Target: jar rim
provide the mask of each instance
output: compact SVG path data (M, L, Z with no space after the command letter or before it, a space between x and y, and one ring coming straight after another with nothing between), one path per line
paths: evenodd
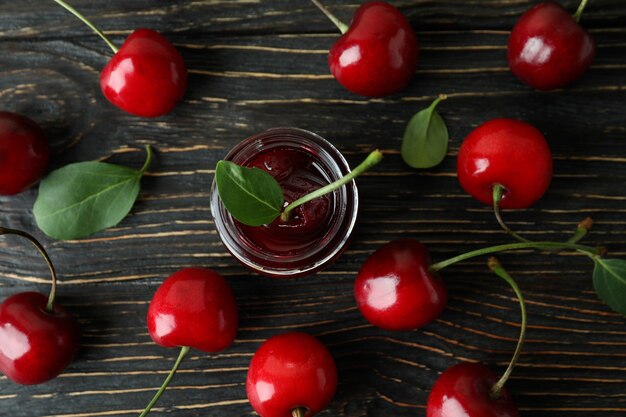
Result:
M224 207L219 196L214 178L211 189L211 210L218 235L227 249L237 260L250 269L263 275L279 278L295 277L311 274L327 265L342 253L352 234L356 223L359 205L358 190L354 180L334 192L334 197L337 201L330 231L324 235L325 245L313 245L311 249L293 256L284 256L264 251L257 247L251 248L240 235L232 217ZM316 161L323 164L331 182L344 176L351 171L345 159L335 146L321 136L307 130L293 127L276 127L246 138L230 150L223 159L244 164L246 155L253 155L263 150L279 146L292 146L315 155Z

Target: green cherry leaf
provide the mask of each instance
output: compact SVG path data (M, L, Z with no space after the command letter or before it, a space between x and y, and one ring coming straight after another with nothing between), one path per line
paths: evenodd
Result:
M594 287L599 298L605 302L610 308L619 313L626 316L626 261L621 259L605 259L594 257L595 267L593 273L593 279Z
M401 155L405 163L414 168L430 168L439 164L444 158L447 152L449 137L447 128L445 123L435 109L439 102L446 99L446 95L439 95L429 107L416 113L411 119L408 124L405 131L401 147Z
M118 224L129 213L139 193L141 178L148 168L152 159L152 149L146 145L147 156L143 167L139 170L97 161L76 163L65 166L50 173L40 184L38 196L34 205L33 212L38 227L48 236L59 240L78 239Z
M251 226L259 226L270 223L280 215L284 202L283 192L277 181L268 173L260 169L243 167L229 161L220 160L217 164L215 174L215 179L219 196L225 207L235 219L244 224Z

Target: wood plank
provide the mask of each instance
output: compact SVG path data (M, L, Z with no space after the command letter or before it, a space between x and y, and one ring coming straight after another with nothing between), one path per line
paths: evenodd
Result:
M626 258L626 150L624 141L626 88L626 6L622 0L591 1L583 20L600 46L592 69L579 81L564 90L544 93L528 90L508 72L505 57L508 30L531 1L396 1L417 31L422 49L416 77L403 93L371 101L346 92L329 74L325 52L337 37L332 26L305 0L156 2L146 0L118 1L75 0L71 2L120 42L132 27L147 26L164 31L182 52L192 73L186 98L171 115L153 120L136 118L114 109L101 95L97 76L110 55L103 43L53 2L0 3L0 98L3 109L25 113L43 125L55 150L51 169L76 161L100 159L138 168L144 160L143 146L148 142L156 149L156 160L143 180L140 196L130 215L120 225L79 241L56 242L39 233L31 214L36 188L14 197L0 197L0 223L33 232L45 245L56 264L60 277L59 301L79 316L84 342L79 357L62 376L44 385L20 387L0 376L0 415L19 417L137 416L167 373L177 353L153 344L144 325L148 302L161 281L177 269L189 266L209 266L225 276L236 294L242 319L235 345L220 354L208 355L192 351L153 415L253 415L245 394L246 367L261 341L281 331L300 330L316 335L330 348L340 370L339 392L322 416L423 416L429 391L439 373L460 360L481 361L502 373L513 351L519 329L519 311L513 293L488 271L481 257L452 267L442 273L451 293L447 309L437 321L415 332L386 332L370 326L356 309L352 293L353 280L364 259L384 242L400 237L416 237L428 246L438 261L468 250L509 241L488 210L463 192L455 177L455 158L462 139L479 123L501 115L529 121L545 133L554 156L554 180L547 194L530 209L505 212L505 219L522 234L536 240L562 240L589 214L596 221L586 243L607 246L611 255ZM314 276L291 280L274 280L252 275L227 254L215 231L207 202L216 161L244 137L284 124L311 129L332 140L354 166L375 146L386 152L385 162L358 180L363 206L352 245L336 263ZM610 311L593 293L590 262L584 256L520 251L499 256L519 282L529 302L528 342L508 386L523 416L618 417L626 412L626 332L623 317ZM422 172L403 165L398 151L404 127L411 116L441 92L451 97L439 107L452 135L448 157L440 166ZM0 299L23 290L47 291L47 268L30 246L14 237L0 238ZM330 7L346 19L359 3L327 0ZM573 11L578 1L563 1Z

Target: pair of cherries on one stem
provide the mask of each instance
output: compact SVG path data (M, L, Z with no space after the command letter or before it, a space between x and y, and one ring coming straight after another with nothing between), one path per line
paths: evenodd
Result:
M444 268L468 258L509 250L531 248L549 250L572 249L595 257L602 252L598 249L572 243L550 242L525 242L506 244L472 251L432 265L430 256L425 246L415 240L407 238L393 241L381 247L372 254L361 267L354 285L355 298L360 311L369 322L383 329L396 331L417 329L433 321L442 313L447 301L447 288L436 272ZM515 282L493 258L489 267L512 286L522 305L522 331L516 352L507 370L501 379L497 381L493 373L484 365L463 363L451 367L442 374L431 391L427 408L427 417L518 417L515 405L503 387L517 360L523 342L526 317L522 296Z
M499 208L521 208L529 206L542 196L550 184L552 173L552 160L549 148L542 134L531 125L510 119L494 119L473 130L460 147L457 163L457 174L462 187L481 202L493 205L497 219L501 226L521 242L479 249L433 265L428 252L424 245L412 239L400 239L384 245L367 259L358 274L354 288L357 305L366 319L373 324L387 330L409 330L419 328L433 321L442 313L447 301L447 288L436 272L457 262L477 256L508 250L528 248L551 250L572 249L593 257L601 254L601 250L576 244L585 234L591 224L590 219L580 224L575 235L566 242L531 242L510 230L500 218ZM518 417L515 405L503 387L519 356L525 333L526 316L522 296L515 282L493 258L489 267L512 286L522 306L522 330L516 351L507 370L499 381L486 365L463 363L451 367L440 376L430 394L427 410L427 417Z
M180 353L172 369L162 385L141 415L146 416L169 384L179 366L191 347L209 353L223 350L234 342L238 326L238 312L234 294L224 279L214 271L200 268L185 268L174 273L160 285L153 297L148 310L147 319L149 334L156 343L165 347L181 347ZM249 400L254 409L263 417L298 417L311 416L324 408L334 395L337 384L337 370L332 357L324 345L312 336L297 332L291 332L272 337L262 344L253 357L250 366L246 385Z

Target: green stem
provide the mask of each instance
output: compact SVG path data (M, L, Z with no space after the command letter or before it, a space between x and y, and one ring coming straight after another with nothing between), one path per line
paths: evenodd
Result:
M492 196L493 204L493 210L497 221L503 230L520 242L531 242L531 240L527 239L510 229L506 223L502 220L500 209L500 204L506 189L503 185L496 183L493 187L493 192ZM581 240L591 228L593 224L593 221L589 216L579 223L575 232L566 242L569 243L575 243Z
M523 296L516 282L501 265L495 257L490 257L488 261L489 268L497 275L502 278L511 286L517 297L519 302L521 313L521 323L520 334L514 354L505 372L491 389L490 394L496 400L500 398L502 389L507 381L515 366L519 358L525 339L527 320L527 315Z
M185 357L191 348L187 346L183 346L180 351L179 355L170 372L159 389L150 402L142 412L139 417L145 417L156 403L160 397L166 389L174 375L178 369L184 357Z
M447 99L448 98L446 94L439 94L431 104L428 108L434 110L438 104L442 101Z
M57 278L54 266L43 246L31 235L21 230L6 228L0 226L0 235L10 234L24 237L32 243L43 257L50 271L52 279L52 283L46 307L46 311L51 314L54 310L54 303L56 294Z
M151 147L149 144L145 145L146 154L146 159L143 166L142 167L139 171L140 176L141 175L145 174L145 173L151 164L152 162L153 156L153 152Z
M319 8L340 31L344 35L350 27L344 23L335 16L323 5L317 0L311 0L314 5Z
M586 236L586 235L593 225L593 221L589 216L582 221L578 225L576 231L573 236L568 239L566 243L575 243L579 241Z
M573 17L576 22L579 22L582 14L588 1L589 0L582 0L577 9Z
M90 28L98 35L102 38L107 45L111 48L114 53L118 53L118 48L105 36L103 32L99 30L96 26L91 23L88 19L75 9L64 1L62 0L52 0L61 6L78 18Z
M563 242L521 242L517 243L513 243L493 246L472 251L462 254L441 262L431 265L430 270L435 272L454 264L471 258L487 254L505 251L521 249L571 249L590 256L599 255L603 252L602 248L596 248L582 245Z
M281 220L285 222L289 221L291 211L298 206L327 194L337 189L346 184L381 161L383 154L378 150L371 152L365 160L353 170L345 176L294 201L286 207L281 215Z
M496 183L493 187L493 192L492 196L493 202L493 210L497 221L503 230L517 240L521 242L529 242L531 241L521 236L508 227L508 226L503 220L500 213L500 205L503 196L506 189L502 184Z

